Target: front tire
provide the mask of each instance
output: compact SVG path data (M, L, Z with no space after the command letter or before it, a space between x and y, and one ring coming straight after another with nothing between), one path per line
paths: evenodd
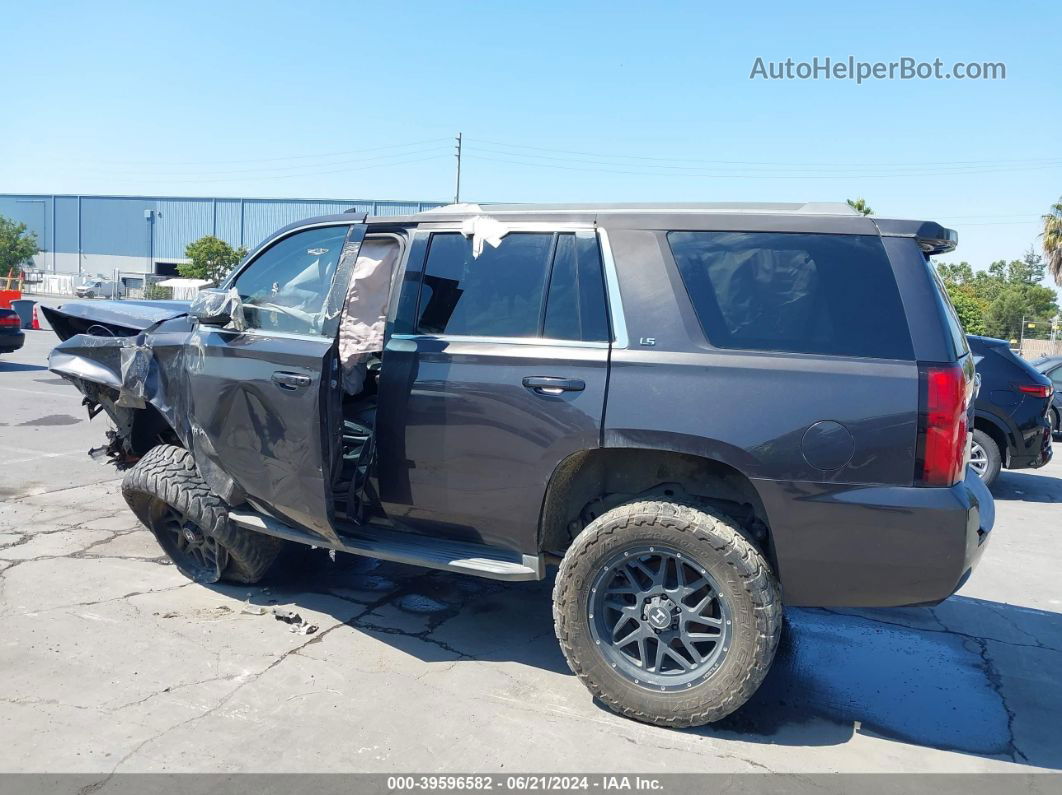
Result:
M972 436L972 440L970 460L970 466L987 486L991 485L998 475L1001 468L1001 454L998 446L991 436L979 429L974 429Z
M221 580L251 584L259 581L273 564L284 544L282 540L243 529L229 522L225 503L210 490L199 474L190 451L171 445L159 445L149 450L126 475L122 483L122 495L140 521L150 530L181 573L196 582L211 583Z
M597 518L575 540L562 561L554 589L555 631L569 666L595 696L615 712L648 723L673 727L695 726L719 720L743 705L759 687L773 660L782 626L782 606L776 581L761 553L741 534L732 520L700 506L649 500L622 505Z

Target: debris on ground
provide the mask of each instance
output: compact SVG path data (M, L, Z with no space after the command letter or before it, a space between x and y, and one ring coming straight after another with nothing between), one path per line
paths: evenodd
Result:
M249 599L244 602L240 612L243 614L259 616L265 615L267 611L264 607L256 605L250 605Z
M301 615L292 611L280 609L273 607L272 612L276 620L281 621L290 625L290 631L297 634L306 635L312 634L318 630L318 626L304 621Z

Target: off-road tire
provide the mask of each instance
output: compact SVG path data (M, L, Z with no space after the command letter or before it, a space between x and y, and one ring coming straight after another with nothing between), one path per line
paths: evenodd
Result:
M595 696L616 713L641 721L667 727L690 727L717 721L742 706L760 686L772 663L780 637L783 613L777 582L762 554L742 534L733 520L711 510L694 504L649 500L624 504L598 517L575 540L563 558L555 583L553 608L556 634L569 666ZM589 614L591 586L604 563L628 548L643 548L648 544L659 544L678 551L708 570L729 603L734 624L729 648L718 667L707 679L677 691L659 692L635 684L614 670L592 637Z
M996 479L1000 471L1002 463L1001 451L993 438L983 430L975 429L972 436L974 442L984 450L987 458L987 468L984 474L980 476L986 486L990 486Z
M225 503L211 491L198 473L191 452L179 447L170 445L159 445L149 450L126 475L122 483L123 498L144 525L152 532L151 509L159 501L173 507L193 521L205 534L213 538L226 553L224 564L219 560L219 570L212 576L186 570L178 561L173 561L185 575L200 582L224 581L251 584L259 581L271 567L284 545L284 540L246 530L229 522Z

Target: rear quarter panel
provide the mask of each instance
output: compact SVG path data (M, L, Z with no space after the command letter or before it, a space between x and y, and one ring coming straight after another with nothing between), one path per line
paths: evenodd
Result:
M917 423L918 375L916 363L787 353L753 352L712 348L704 336L661 232L622 229L609 232L630 340L628 349L614 348L604 428L606 446L642 446L647 436L657 432L686 438L704 454L733 465L750 478L838 483L910 485L913 477ZM820 421L843 426L824 444L840 449L847 443L851 449L846 461L827 469L812 464L808 458L821 462L832 456L817 457L812 447L824 430L808 431Z
M699 325L662 231L619 227L608 230L630 342L613 350L604 425L604 446L670 449L723 461L749 477L767 512L775 560L787 604L886 605L938 600L948 594L961 574L968 538L969 507L949 489L923 489L914 486L919 397L917 362L717 349L710 345ZM911 325L916 360L955 361L956 353L943 327L926 262L913 240L885 241L906 312L930 313ZM933 551L934 560L911 558L918 549Z

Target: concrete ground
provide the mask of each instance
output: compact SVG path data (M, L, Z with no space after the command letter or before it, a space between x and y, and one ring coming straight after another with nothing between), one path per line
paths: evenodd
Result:
M29 332L26 348L0 363L0 771L63 771L108 774L114 771L354 771L641 772L1018 771L1062 768L1062 604L1057 568L1062 553L1062 459L1037 472L1003 473L997 486L997 529L980 567L959 594L936 608L846 611L792 610L775 667L754 700L722 723L691 731L664 730L621 719L598 705L568 670L552 634L549 583L504 584L355 558L309 552L292 558L285 573L261 587L206 587L186 582L124 507L115 472L83 455L103 438L104 421L87 422L75 391L44 369L51 332ZM275 603L320 626L314 635L297 635L266 611Z

